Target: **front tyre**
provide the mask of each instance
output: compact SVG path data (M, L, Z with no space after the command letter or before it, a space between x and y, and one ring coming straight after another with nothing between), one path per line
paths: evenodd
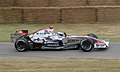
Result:
M18 38L20 39L16 40L15 45L16 50L19 52L23 52L28 50L29 46L28 42L26 38Z
M85 38L81 40L80 45L82 51L87 52L91 51L93 49L94 43L91 39Z

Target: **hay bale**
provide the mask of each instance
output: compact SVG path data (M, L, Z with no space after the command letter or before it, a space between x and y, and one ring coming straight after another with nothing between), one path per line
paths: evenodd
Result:
M44 7L48 6L49 0L17 0L16 2L16 6L21 7Z
M99 23L100 22L105 23L109 23L120 22L120 7L102 7L98 8L98 13L97 14Z
M77 6L82 6L86 5L86 0L51 0L51 6L58 7L64 7Z
M120 0L89 0L89 5L119 5L120 4Z
M15 5L15 1L17 0L0 0L0 7L7 7L14 6Z
M49 23L47 24L54 23L59 23L60 21L59 19L60 15L59 13L59 9L47 8L34 8L32 9L30 8L26 9L24 9L24 15L25 23L40 24L38 23L42 24L40 23L44 24L42 23Z
M16 9L12 8L14 9L10 8L3 8L1 9L0 7L0 23L5 24L6 23L10 24L13 23L11 24L16 23L21 23L21 10L20 9Z
M62 12L62 23L94 23L96 20L96 11L95 10L97 9L93 8L70 8L66 9L63 9Z

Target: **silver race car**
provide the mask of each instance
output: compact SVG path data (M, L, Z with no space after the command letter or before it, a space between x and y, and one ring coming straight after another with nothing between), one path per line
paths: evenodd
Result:
M22 52L27 51L31 49L76 49L80 50L79 49L85 52L88 52L92 50L93 49L98 48L105 49L109 47L109 41L102 40L98 39L98 37L94 34L87 34L86 36L82 36L68 35L65 33L60 32L54 33L53 28L53 26L48 27L50 28L43 28L38 30L33 33L28 33L28 30L19 30L15 32L17 33L11 34L11 38L12 42L14 42L15 47L17 51Z

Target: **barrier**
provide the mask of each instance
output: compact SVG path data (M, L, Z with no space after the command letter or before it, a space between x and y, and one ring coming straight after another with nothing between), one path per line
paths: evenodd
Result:
M92 6L90 5L94 6L98 5L96 6L100 5L98 6L103 5L110 5L108 6L116 5L120 5L120 0L88 0L89 2L88 6L89 5Z
M51 6L56 7L66 7L79 6L85 6L86 4L86 0L51 0Z
M94 23L96 20L96 9L94 8L89 8L85 7L83 8L66 8L62 10L62 23Z
M16 0L16 6L19 7L47 7L49 5L49 1L51 0Z
M7 24L14 23L28 23L37 24L35 23L41 24L46 23L50 24L51 23L94 23L98 22L103 23L117 23L115 22L119 23L120 21L120 6L101 6L95 7L97 6L88 7L90 6L87 6L83 7L61 7L63 8L57 7L23 7L25 8L21 7L8 7L0 8L0 23L2 24L9 23Z
M60 22L59 18L60 16L59 9L55 8L27 8L29 9L24 9L24 19L25 23L33 23L31 24L38 23L59 23Z
M0 0L0 7L14 7L12 6L17 7L51 7L49 6L56 7L68 7L83 6L94 6L107 5L111 6L112 5L120 5L120 0Z
M114 6L116 7L99 7L98 10L97 14L98 20L98 22L105 23L109 23L120 22L120 7Z
M17 0L0 0L0 7L7 7L14 6L15 5L15 1Z
M6 23L10 24L11 23L21 23L22 22L21 19L22 15L21 17L21 10L20 9L8 8L1 8L0 11L0 23L5 24Z

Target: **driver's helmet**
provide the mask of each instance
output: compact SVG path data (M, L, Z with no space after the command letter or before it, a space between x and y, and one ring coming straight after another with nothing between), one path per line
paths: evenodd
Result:
M57 36L61 38L62 37L65 35L61 32L57 32Z
M53 29L54 27L53 26L49 26L49 29Z

